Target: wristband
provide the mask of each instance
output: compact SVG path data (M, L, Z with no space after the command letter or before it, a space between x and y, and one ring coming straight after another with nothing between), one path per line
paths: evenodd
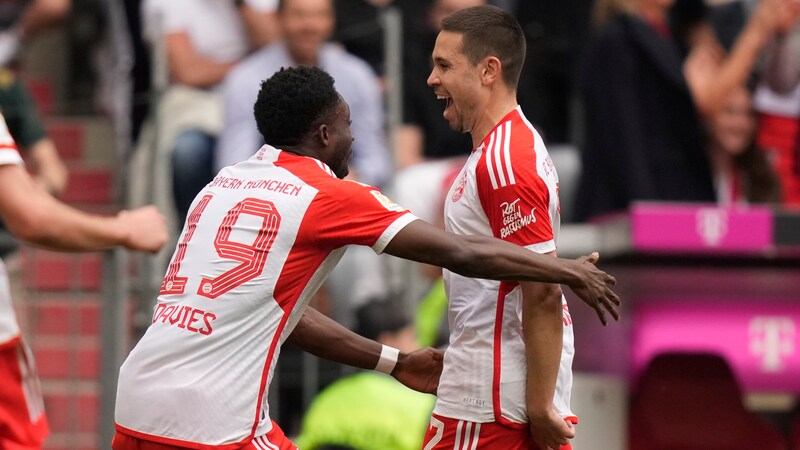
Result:
M399 354L399 350L395 348L384 345L383 344L380 357L378 362L374 370L387 374L391 374L395 367L398 359Z

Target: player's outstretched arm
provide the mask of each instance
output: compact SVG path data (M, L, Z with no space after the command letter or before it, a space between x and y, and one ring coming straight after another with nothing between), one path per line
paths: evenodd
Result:
M483 236L461 236L446 232L421 220L416 220L405 227L391 240L385 249L386 253L402 258L439 266L468 277L515 281L532 281L564 284L570 287L581 299L596 311L601 321L606 324L605 312L610 313L616 320L619 316L616 308L620 303L619 298L610 287L616 283L615 278L593 265L599 257L595 252L590 257L582 257L575 260L556 258L535 253L524 248L495 238Z
M155 207L146 207L128 211L123 211L114 216L108 217L84 213L57 200L40 188L22 167L11 165L0 166L0 214L6 222L13 234L24 240L56 250L67 251L96 251L119 245L135 250L155 252L161 248L168 238L165 221Z
M381 359L383 345L375 341L363 337L346 328L313 308L308 307L287 341L307 352L322 358L364 369L376 369ZM443 352L432 348L425 348L406 354L400 353L393 368L386 365L384 360L382 366L395 378L408 387L421 392L434 394L437 389L443 362Z

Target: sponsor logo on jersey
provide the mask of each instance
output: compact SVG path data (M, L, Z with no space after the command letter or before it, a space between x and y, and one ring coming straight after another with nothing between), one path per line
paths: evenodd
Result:
M503 227L500 231L500 237L505 238L515 233L521 229L526 227L532 223L536 223L535 212L536 208L531 209L530 213L526 214L523 213L518 203L520 200L519 198L511 202L503 202L500 206L501 210Z
M455 188L453 194L451 198L453 202L458 202L462 197L466 186L467 180L467 175L466 171L464 171Z
M371 193L381 204L383 206L388 210L392 211L401 212L405 210L405 209L387 197L379 191L375 190L372 190Z

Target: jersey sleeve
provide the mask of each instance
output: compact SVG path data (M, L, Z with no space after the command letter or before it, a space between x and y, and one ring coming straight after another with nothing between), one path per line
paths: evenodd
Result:
M308 220L315 220L315 241L320 245L336 248L352 244L370 246L377 253L381 253L396 234L403 228L418 218L407 210L398 205L384 195L376 188L356 182L337 180L322 190L313 203Z
M23 161L20 155L15 142L8 130L6 123L2 115L0 115L0 165L22 165Z
M550 194L546 184L537 171L537 158L532 143L527 143L523 140L504 140L490 143L476 170L477 183L480 200L494 236L500 239L526 247L540 253L545 253L555 250L555 241L549 212Z

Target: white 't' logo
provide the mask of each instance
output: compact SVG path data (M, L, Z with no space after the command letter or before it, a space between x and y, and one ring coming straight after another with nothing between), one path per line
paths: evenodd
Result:
M795 325L791 317L779 316L770 317L764 316L758 316L751 320L749 325L750 347L750 352L761 358L761 367L764 372L779 372L783 370L782 358L794 354Z
M715 208L705 208L699 210L696 215L696 229L698 233L702 238L705 244L713 247L718 245L722 239L727 233L728 229L728 214L723 210Z

